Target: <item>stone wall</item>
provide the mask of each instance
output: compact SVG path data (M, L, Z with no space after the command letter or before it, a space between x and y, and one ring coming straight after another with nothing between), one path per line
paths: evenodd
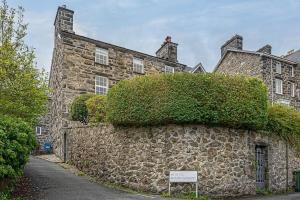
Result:
M216 127L210 128L205 126L195 125L182 126L176 125L142 128L136 128L114 127L110 125L101 125L97 127L82 127L65 129L67 144L67 159L82 171L101 180L119 184L138 190L157 192L167 191L168 185L169 170L197 170L199 174L199 192L211 196L227 196L254 195L256 191L256 173L255 150L256 145L263 145L267 147L268 157L267 187L274 192L280 192L286 190L288 174L288 184L290 188L294 184L292 172L300 168L300 158L296 156L293 149L289 147L288 158L288 173L287 172L286 143L278 138L250 131ZM177 190L181 187L178 183L177 187L172 187L172 190Z
M219 64L216 72L235 75L236 74L243 74L256 77L258 78L262 78L262 66L261 57L257 55L253 54L255 55L245 53L230 51L228 51L224 58L222 60Z

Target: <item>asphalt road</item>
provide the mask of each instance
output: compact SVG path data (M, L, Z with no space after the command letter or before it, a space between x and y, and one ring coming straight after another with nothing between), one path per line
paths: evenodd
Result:
M29 177L34 185L39 187L41 197L41 200L120 200L161 200L163 199L157 196L152 196L135 194L131 194L121 191L106 187L90 181L85 177L75 175L57 164L33 157L31 157L30 162L26 165L25 170L25 176Z

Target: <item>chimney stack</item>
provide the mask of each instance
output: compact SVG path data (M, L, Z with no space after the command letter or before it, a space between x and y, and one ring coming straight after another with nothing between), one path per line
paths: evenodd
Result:
M73 17L74 11L69 9L67 9L66 5L63 5L59 7L58 8L54 24L56 33L57 32L60 31L66 31L72 33L74 33L73 28Z
M156 56L160 58L168 60L174 62L178 62L177 59L177 48L178 44L172 42L171 37L172 36L167 36L165 39L165 40L159 49L156 53Z
M233 49L242 50L243 48L243 40L242 36L238 35L233 36L230 40L229 40L225 42L225 44L221 46L221 55L222 57L225 53L227 49Z
M256 51L259 52L269 54L273 53L272 52L272 46L267 44L267 45L264 46L258 50Z

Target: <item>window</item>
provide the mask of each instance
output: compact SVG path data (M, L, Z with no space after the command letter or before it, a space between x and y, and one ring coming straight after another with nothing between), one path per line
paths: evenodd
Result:
M290 105L290 101L286 99L280 99L275 102L277 103L285 105Z
M166 64L165 69L165 73L174 73L174 67L168 66Z
M276 73L281 74L282 72L282 68L281 63L277 63L276 66Z
M291 97L295 97L295 83L291 83L290 87L291 85Z
M290 68L290 76L293 77L294 77L294 67L292 65Z
M41 135L42 133L42 128L40 127L36 127L36 133L37 135Z
M142 59L134 58L133 59L133 71L136 72L140 73L144 73L144 63Z
M99 48L96 48L95 57L95 62L98 63L106 65L108 64L108 50Z
M282 88L282 80L280 79L275 79L275 92L278 94L282 94L283 93Z
M100 76L96 76L95 79L95 93L98 94L107 94L108 88L108 79L105 77Z

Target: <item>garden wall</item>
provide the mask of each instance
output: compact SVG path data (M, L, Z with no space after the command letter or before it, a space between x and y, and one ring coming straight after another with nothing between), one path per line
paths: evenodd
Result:
M81 127L65 129L67 141L67 160L86 173L101 180L119 184L138 190L157 192L167 191L168 187L168 176L170 170L197 170L199 174L199 192L211 196L227 196L254 195L256 191L256 161L255 149L256 145L266 146L267 152L267 187L274 192L286 191L288 175L288 188L292 187L294 183L293 176L293 171L300 168L300 159L292 148L288 147L288 152L286 152L286 143L275 136L270 137L265 134L258 133L251 131L217 127L211 128L199 125L172 125L143 128L136 128L114 127L110 125L100 125L96 127ZM179 185L172 190L181 189ZM287 171L287 159L288 161L288 174Z

